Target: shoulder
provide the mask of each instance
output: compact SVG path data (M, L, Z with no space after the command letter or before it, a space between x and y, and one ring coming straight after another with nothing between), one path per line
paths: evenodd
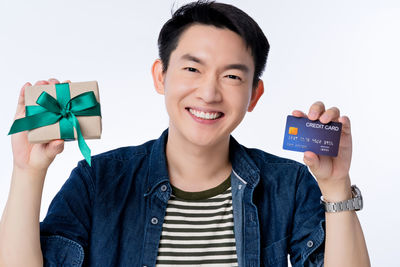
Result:
M155 141L156 140L150 140L142 144L134 146L126 146L113 149L97 154L92 156L92 161L95 163L106 160L109 161L109 160L114 161L112 160L119 161L127 161L132 160L132 158L145 155L150 153L152 146Z
M132 146L128 146L120 147L103 152L98 154L92 155L91 160L91 167L85 160L81 160L78 162L77 169L78 169L90 176L94 179L94 177L108 176L110 175L115 176L121 173L125 173L130 170L134 170L138 168L143 167L143 162L147 160L152 148L153 144L156 140L150 140L146 142L139 145Z
M243 149L244 149L251 160L257 167L259 171L260 179L260 184L266 186L279 186L277 187L285 186L285 187L289 186L295 188L305 179L308 180L314 180L312 175L309 171L307 166L304 164L295 160L279 156L262 150L257 148L249 148L242 145ZM312 183L315 181L309 181Z
M306 165L295 160L283 157L273 154L270 153L257 148L250 148L243 146L242 146L249 156L260 170L266 168L282 169L283 170L296 168L295 169L307 168Z
M276 164L281 164L285 165L289 164L300 165L304 165L292 159L282 157L262 150L257 148L250 148L243 146L242 146L246 151L251 158L256 161L261 163Z
M83 180L87 185L90 190L91 194L100 199L113 199L117 196L122 199L124 195L128 196L133 188L139 192L136 196L140 196L144 191L146 179L149 167L150 156L155 140L150 140L142 144L131 146L120 147L96 154L91 157L91 166L84 160L79 161L75 169L72 171L73 175L72 181Z

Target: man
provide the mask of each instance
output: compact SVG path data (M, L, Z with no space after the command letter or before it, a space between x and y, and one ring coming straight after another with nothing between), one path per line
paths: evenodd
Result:
M369 266L368 254L360 225L354 210L326 214L319 202L321 192L327 202L338 202L352 198L349 174L352 147L349 118L340 116L338 108L325 109L323 103L317 102L312 105L308 114L295 110L292 114L323 122L338 121L344 123L338 158L319 156L311 152L304 152L304 160L317 179L317 183L305 165L240 145L230 134L242 120L247 111L252 111L263 93L263 83L260 77L264 68L269 48L268 42L258 25L242 11L230 5L210 2L198 2L182 6L162 28L159 38L160 59L156 59L151 69L156 91L165 96L166 107L170 118L169 127L159 138L134 147L124 147L93 156L91 168L85 161L80 161L54 199L43 222L37 224L42 189L46 170L56 155L63 150L63 141L57 140L44 145L29 145L24 132L12 136L14 167L10 196L2 218L0 232L0 263L8 264L51 265L134 266L199 266L287 266L288 253L293 266ZM16 118L24 117L23 88L20 97ZM54 83L59 81L51 79L36 84Z

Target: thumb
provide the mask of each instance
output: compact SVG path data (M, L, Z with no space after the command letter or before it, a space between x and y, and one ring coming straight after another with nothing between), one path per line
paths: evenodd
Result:
M46 153L49 158L54 158L57 154L61 153L64 149L64 140L60 139L56 139L58 140L54 140L49 143L48 142L47 153Z
M24 117L25 117L25 88L28 86L32 86L32 84L28 82L26 82L21 89L20 92L19 96L18 101L16 112L14 118L14 120Z
M304 154L303 160L305 164L309 167L311 171L315 174L319 168L320 164L320 160L318 156L314 153L310 151L306 151Z

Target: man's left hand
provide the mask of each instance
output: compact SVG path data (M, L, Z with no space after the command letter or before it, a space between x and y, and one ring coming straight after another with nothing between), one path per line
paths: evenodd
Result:
M296 117L305 117L311 120L320 120L320 122L325 124L333 121L342 123L342 129L337 157L318 155L313 152L309 151L304 152L304 156L303 161L310 169L313 174L316 178L324 198L330 201L340 201L351 197L351 193L349 173L352 153L352 142L350 120L347 116L340 117L340 110L336 107L332 107L326 110L325 111L325 106L321 101L317 101L311 106L307 115L299 110L293 110L292 115Z

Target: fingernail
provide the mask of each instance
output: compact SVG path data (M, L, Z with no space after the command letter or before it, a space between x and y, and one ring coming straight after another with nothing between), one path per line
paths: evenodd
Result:
M306 155L305 157L304 155L303 160L307 165L310 165L312 162L311 158L308 158Z
M329 121L329 119L327 115L322 115L319 120L322 122L323 120L324 123L328 123Z
M319 114L315 111L311 111L310 114L310 116L309 117L313 119L315 119L318 115Z

